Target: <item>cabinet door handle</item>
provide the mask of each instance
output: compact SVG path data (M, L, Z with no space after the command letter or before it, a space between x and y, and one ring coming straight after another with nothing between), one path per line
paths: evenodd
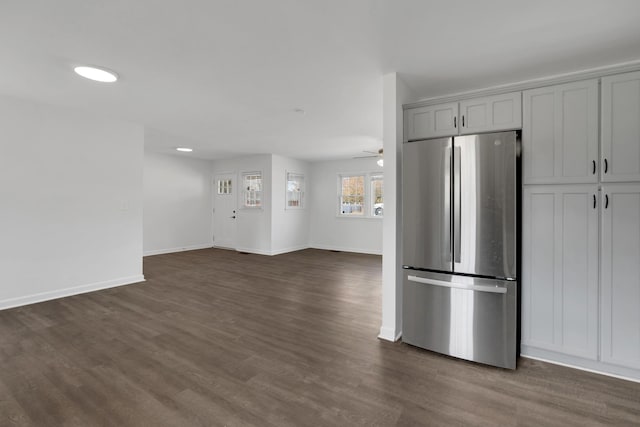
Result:
M457 117L454 116L454 128L458 127L457 126L457 119L456 121Z
M595 210L596 206L596 196L594 193L593 198L593 207Z
M608 207L609 201L608 195L605 195L605 209L609 208Z
M465 117L463 114L462 119L462 127L465 127Z
M594 160L592 160L592 174L596 175L596 161Z
M604 162L604 173L606 174L608 171L608 161L605 157Z

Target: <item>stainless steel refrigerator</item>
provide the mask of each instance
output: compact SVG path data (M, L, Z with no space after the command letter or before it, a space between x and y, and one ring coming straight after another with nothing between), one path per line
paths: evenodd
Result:
M407 142L403 147L402 213L403 221L403 342L456 357L515 370L518 351L518 293L517 270L518 261L519 135L514 131Z

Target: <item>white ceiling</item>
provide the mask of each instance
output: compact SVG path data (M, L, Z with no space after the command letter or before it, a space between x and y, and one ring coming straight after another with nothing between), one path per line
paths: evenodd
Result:
M145 125L147 148L172 153L177 146L187 145L195 148L194 157L217 158L253 153L271 153L310 160L359 156L362 150L377 150L382 144L382 74L397 70L418 99L606 65L640 59L640 1L636 0L289 0L163 0L1 0L0 5L0 93L53 104L81 108ZM96 84L73 75L71 68L77 64L100 65L117 71L122 79L114 85ZM305 114L293 112L296 107L306 110Z

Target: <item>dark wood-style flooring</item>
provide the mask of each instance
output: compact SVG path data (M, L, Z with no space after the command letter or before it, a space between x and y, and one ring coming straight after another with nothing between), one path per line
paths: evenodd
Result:
M508 371L452 359L405 345L375 339L380 325L381 261L377 256L310 250L269 257L211 249L144 258L147 282L0 312L0 425L69 426L180 426L351 426L355 425L496 426L553 426L640 425L640 384L525 359L520 360L518 371Z

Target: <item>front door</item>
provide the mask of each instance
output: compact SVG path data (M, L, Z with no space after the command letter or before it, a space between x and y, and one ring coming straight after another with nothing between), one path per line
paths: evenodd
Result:
M213 218L214 246L219 247L235 249L236 245L236 199L237 201L236 193L237 189L235 181L235 174L231 173L221 174L215 176L214 187L214 209Z

